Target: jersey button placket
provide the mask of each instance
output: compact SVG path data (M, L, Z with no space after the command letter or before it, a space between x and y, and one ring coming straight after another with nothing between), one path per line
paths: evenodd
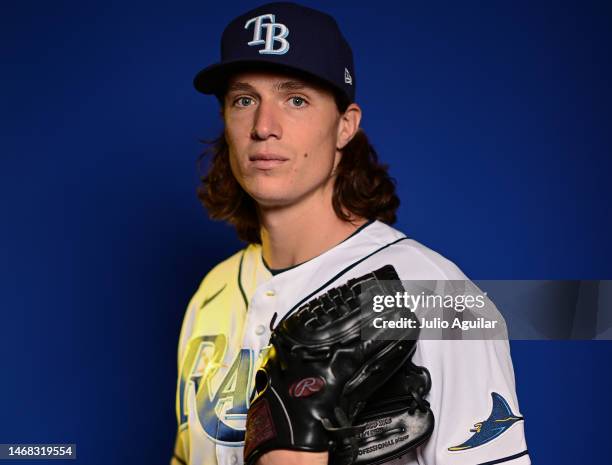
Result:
M269 302L267 305L268 309L275 305L275 299L271 299L276 296L276 292L272 289L267 289L264 294ZM254 331L257 336L261 336L265 334L266 334L267 330L266 326L262 325L264 324L260 324L255 327Z
M255 328L255 334L259 336L260 336L264 334L266 330L265 326L261 325L257 325Z

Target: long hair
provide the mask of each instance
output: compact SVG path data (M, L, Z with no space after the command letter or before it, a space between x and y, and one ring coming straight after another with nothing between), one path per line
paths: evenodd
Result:
M400 202L395 190L395 180L389 176L387 165L379 163L376 151L370 143L364 131L360 128L353 138L342 150L342 156L336 169L332 205L337 216L344 221L350 221L354 215L371 220L378 220L392 225L396 220L396 212ZM197 195L212 219L225 221L234 226L240 239L249 243L261 243L260 228L256 202L239 184L232 173L229 160L229 148L223 132L217 139L210 141L199 159L200 169L203 161L210 157L208 171L202 174L200 184L197 189ZM341 113L346 109L347 103L336 100Z

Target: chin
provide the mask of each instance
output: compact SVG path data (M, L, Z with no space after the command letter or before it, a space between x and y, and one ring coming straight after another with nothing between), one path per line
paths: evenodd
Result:
M257 204L263 207L268 208L276 208L285 207L295 203L296 199L295 193L291 193L294 195L290 195L286 192L273 191L268 191L264 192L260 191L256 192L250 193L251 197L255 200Z
M251 196L259 206L266 208L277 208L284 207L289 205L293 202L286 197L278 195L269 195L257 194L255 195L251 194Z
M276 183L264 182L266 183L258 183L255 185L251 185L247 184L242 186L246 192L260 205L266 207L278 207L285 206L292 203L292 201L295 197L295 191L290 196L289 189L276 185L272 185Z

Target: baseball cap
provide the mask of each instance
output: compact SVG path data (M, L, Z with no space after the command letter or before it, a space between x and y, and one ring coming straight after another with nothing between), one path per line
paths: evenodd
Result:
M222 34L221 43L221 61L205 68L194 77L194 85L197 90L205 94L220 94L226 85L230 74L236 71L253 68L271 68L297 72L319 80L330 85L351 102L355 101L355 76L352 50L340 30L334 18L327 14L317 10L290 2L275 2L262 5L239 16L229 23Z

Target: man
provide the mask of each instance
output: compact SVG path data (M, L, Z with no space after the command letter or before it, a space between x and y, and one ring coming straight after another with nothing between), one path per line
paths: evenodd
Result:
M252 10L231 21L222 35L222 61L201 71L193 81L200 92L217 95L226 129L212 148L212 163L198 192L211 217L231 223L248 246L209 271L188 306L181 333L178 352L177 420L179 426L172 464L242 464L245 423L260 353L267 347L273 325L310 298L389 263L393 265L402 280L436 280L467 279L454 264L391 227L399 202L385 166L380 164L360 125L362 111L355 101L355 73L351 50L332 17L315 10L290 3L271 3ZM516 396L508 343L500 340L460 341L419 340L413 362L428 368L433 384L428 398L437 423L433 433L426 443L393 462L399 464L426 464L529 463ZM263 455L258 464L328 463L327 453L278 451Z

